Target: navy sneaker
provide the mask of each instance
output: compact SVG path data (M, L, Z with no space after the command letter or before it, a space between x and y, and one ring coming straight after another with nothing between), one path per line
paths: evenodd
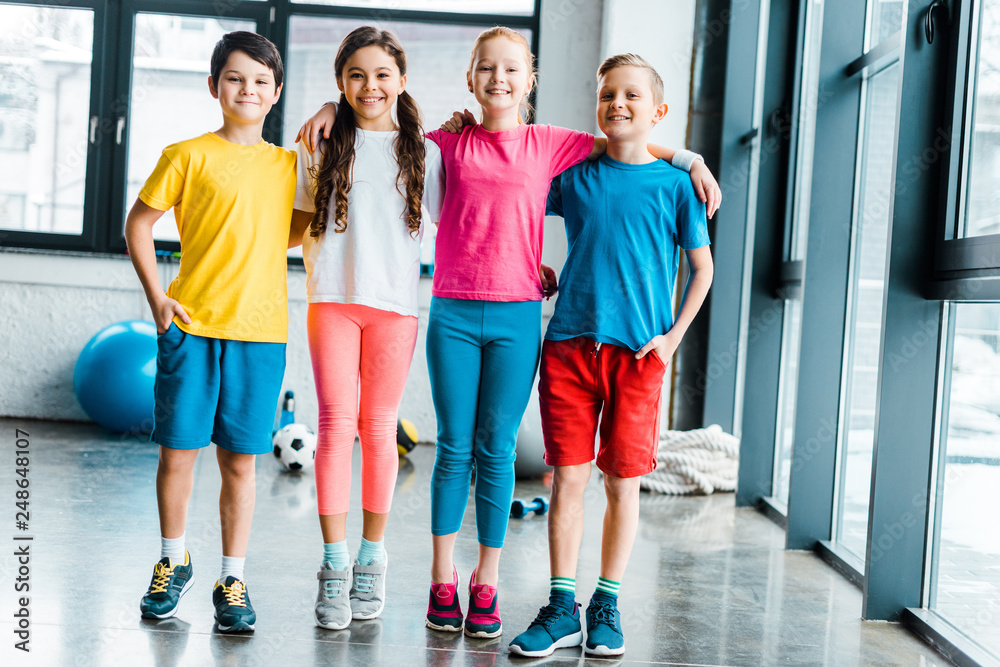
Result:
M213 592L213 601L215 608L215 618L219 631L225 633L252 632L254 628L256 617L247 592L245 582L233 576L228 576L224 582L216 582Z
M171 617L175 614L180 599L190 588L193 584L193 568L189 553L185 551L185 559L183 564L173 564L169 558L165 557L158 561L154 567L154 572L147 592L142 598L140 603L141 617L149 619L165 619Z
M586 609L587 637L585 650L587 654L606 656L613 656L622 655L625 651L624 638L621 629L620 614L616 604L616 598L595 593Z
M578 606L574 600L572 612L558 605L549 604L541 608L538 614L527 630L516 637L509 645L509 652L528 657L539 657L551 655L556 649L579 646L583 641L582 627Z

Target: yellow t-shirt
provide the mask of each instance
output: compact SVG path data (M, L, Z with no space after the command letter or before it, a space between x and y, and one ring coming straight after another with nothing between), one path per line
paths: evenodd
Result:
M175 317L174 323L186 332L206 337L257 342L287 342L287 244L296 185L296 153L263 141L251 147L231 143L210 132L198 137L168 146L138 197L151 207L164 211L174 207L182 251L179 272L166 294L180 303L192 318L191 324L184 324Z

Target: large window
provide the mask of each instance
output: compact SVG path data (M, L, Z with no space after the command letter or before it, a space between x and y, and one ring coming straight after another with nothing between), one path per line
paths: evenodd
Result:
M1000 234L1000 0L988 0L975 3L979 11L974 13L972 30L973 46L967 86L969 102L966 120L966 152L965 169L968 186L965 192L960 236L967 237Z
M780 387L772 469L764 470L756 448L773 445L744 438L740 486L773 489L763 510L783 509L789 548L814 549L862 588L861 618L903 621L958 664L992 664L1000 660L1000 532L994 515L1000 481L1000 141L1000 0L938 3L891 0L808 0L797 33L797 63L805 61L812 42L807 12L818 9L824 14L815 131L815 160L805 165L802 145L792 152L795 173L785 208L798 218L802 182L808 205L808 232L786 224L783 238L769 238L772 248L783 242L782 266L760 272L759 292L802 276L803 297L785 294L780 358L748 370L747 385L766 389L777 371ZM738 37L750 44L750 27ZM744 126L732 120L732 137ZM804 271L793 264L804 255Z
M956 17L967 39L960 42L956 90L957 124L961 124L961 149L951 163L959 165L948 201L958 203L952 211L954 229L946 229L938 266L952 282L940 295L989 303L959 302L949 304L942 353L939 444L937 449L936 502L931 531L931 549L926 574L924 606L958 632L1000 661L1000 531L992 510L1000 483L1000 301L1000 293L989 286L1000 267L996 254L1000 232L1000 37L1000 1L983 0L964 7Z
M86 171L91 124L89 107L94 36L94 10L16 5L0 5L0 121L0 229L78 235L83 232Z
M864 70L863 109L858 150L859 168L856 184L857 193L853 223L843 231L852 235L850 290L844 363L845 379L840 433L838 500L834 540L862 562L865 557L875 424L886 261L892 191L899 71L898 61L880 69L877 63ZM879 0L869 3L871 52L892 40L898 40L902 3Z
M517 15L527 16L533 14L535 0L292 0L298 4L311 4L371 9L371 18L375 20L390 18L396 10L406 10L469 13Z
M784 266L797 280L794 285L786 287L781 294L784 301L783 307L774 462L772 477L772 498L778 510L787 513L795 427L795 415L801 345L802 304L802 285L807 247L811 182L814 154L815 125L818 100L818 78L822 28L822 3L805 3L804 53L802 60L800 95L798 102L798 134L792 179L792 208L785 231Z
M286 66L286 88L264 128L264 140L291 146L298 127L323 102L337 96L331 65L341 38L356 26L372 23L398 32L410 60L409 89L420 104L427 130L438 126L453 111L474 104L463 82L471 47L479 31L503 23L525 34L537 51L539 12L537 0L313 0L307 2L276 0L231 0L221 3L204 0L62 0L47 7L44 0L0 1L0 241L0 245L107 252L124 252L123 220L165 145L217 129L221 124L220 110L206 88L211 50L221 35L234 30L257 31L277 44ZM178 250L176 225L169 211L154 228L154 236L161 250Z
M950 367L946 369L950 390L943 398L946 429L941 435L938 503L935 524L928 606L994 654L1000 657L1000 530L996 529L995 508L1000 480L1000 304L961 304L951 307L952 324L946 344Z

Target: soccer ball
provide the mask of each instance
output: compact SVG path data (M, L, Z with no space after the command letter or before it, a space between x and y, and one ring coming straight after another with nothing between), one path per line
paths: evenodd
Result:
M286 426L277 431L273 437L273 452L275 456L286 470L298 472L313 467L316 449L317 436L308 426L298 423L294 423Z

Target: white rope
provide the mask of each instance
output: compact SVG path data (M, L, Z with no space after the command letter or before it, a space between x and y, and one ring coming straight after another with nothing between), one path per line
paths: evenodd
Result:
M737 482L739 454L739 439L722 431L720 425L713 425L707 428L688 431L668 431L660 438L657 469L641 478L640 482L641 488L657 493L677 495L694 494L710 494L717 491L730 492L735 491Z

